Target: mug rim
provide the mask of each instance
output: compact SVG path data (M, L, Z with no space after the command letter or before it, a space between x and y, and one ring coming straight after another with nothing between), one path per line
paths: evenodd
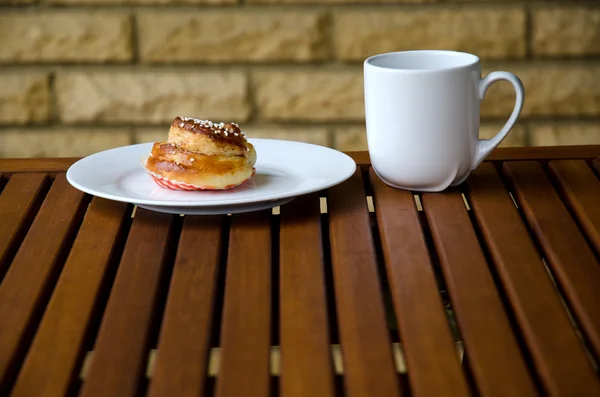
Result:
M364 66L367 66L389 72L408 73L434 73L442 71L447 71L465 69L470 68L480 63L479 57L471 53L449 50L410 50L406 51L397 51L378 54L368 57L364 62ZM401 54L416 54L414 53L425 54L431 54L447 56L458 56L468 58L471 60L464 63L456 66L451 66L428 69L412 69L381 66L373 63L375 60Z

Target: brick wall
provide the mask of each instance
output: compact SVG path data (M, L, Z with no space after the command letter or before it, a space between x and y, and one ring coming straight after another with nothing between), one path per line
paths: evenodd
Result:
M239 122L250 136L301 140L348 150L365 149L362 60L372 54L405 49L451 49L472 52L482 57L484 70L509 70L520 76L526 86L526 102L521 121L505 141L505 145L547 145L600 143L600 1L560 1L342 0L0 0L0 156L79 156L115 146L164 139L173 116L182 115ZM512 110L514 93L509 85L498 84L491 89L482 107L482 136L489 137L496 132Z

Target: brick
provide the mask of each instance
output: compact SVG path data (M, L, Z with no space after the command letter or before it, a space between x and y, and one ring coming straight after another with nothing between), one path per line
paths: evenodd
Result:
M525 88L525 102L521 116L593 116L600 115L600 67L592 65L588 66L552 66L548 65L537 67L533 66L505 69L511 71L521 78ZM495 84L490 88L482 105L481 112L483 116L508 117L514 106L514 91L511 85L505 82Z
M315 121L334 120L362 120L364 116L363 81L361 71L334 70L322 71L286 71L268 71L257 73L254 79L258 112L261 118L273 120L311 120Z
M0 123L7 124L20 124L45 122L49 119L50 107L49 78L47 74L41 73L15 72L0 73Z
M534 123L531 127L531 145L536 146L577 145L600 144L600 122L590 123L581 123L575 122L573 123Z
M307 61L323 59L326 55L325 31L326 27L324 13L298 11L294 12L238 11L208 11L199 13L181 12L153 12L140 14L138 20L140 43L140 59L146 62L179 62L202 61L212 62L235 61Z
M571 56L594 55L600 54L600 7L554 7L536 10L533 14L533 52L537 55L560 56Z
M35 14L13 13L7 13L0 15L0 62L101 62L112 61L117 62L128 61L132 59L131 37L131 21L130 16L103 12L91 12L40 12Z
M77 157L86 156L99 151L130 144L130 133L128 129L108 130L86 129L61 129L31 130L9 129L0 131L0 157L22 158L27 157Z
M266 126L253 126L243 127L242 128L249 138L264 138L285 140L309 143L322 146L331 146L329 136L329 132L327 128L313 127Z
M0 0L0 5L24 5L31 4L35 2L35 0Z
M147 4L156 5L177 5L181 4L192 5L219 5L236 4L239 0L46 0L52 4L81 5L83 4L88 5L143 5ZM30 0L20 0L23 1L32 1Z
M521 124L516 124L512 129L506 137L499 146L502 147L517 147L526 146L528 142L526 130L525 126ZM480 131L479 135L480 139L490 139L494 137L500 130L503 127L504 123L481 123L480 127Z
M330 4L384 4L417 3L421 3L434 2L439 0L244 0L248 3L261 4Z
M146 124L159 123L170 123L177 115L214 119L227 119L231 121L245 121L250 113L247 89L247 78L242 72L182 72L158 71L85 72L59 73L56 79L56 89L59 117L65 123L100 122L122 122Z
M368 150L366 130L364 126L352 126L348 127L339 127L334 130L334 147L339 150L344 151L364 151ZM526 131L523 125L517 124L502 142L500 146L504 147L515 146L525 146L527 141L526 138ZM496 135L504 124L498 123L482 123L480 127L480 139L489 139Z
M366 130L365 126L349 126L347 127L341 127L334 129L333 138L334 144L334 148L341 151L364 151L368 150Z
M334 16L334 46L337 58L344 60L362 60L374 54L405 50L432 49L444 49L471 52L483 58L494 59L503 59L524 58L526 51L525 11L519 8L499 8L497 9L464 9L377 11L368 12L362 11L337 12Z

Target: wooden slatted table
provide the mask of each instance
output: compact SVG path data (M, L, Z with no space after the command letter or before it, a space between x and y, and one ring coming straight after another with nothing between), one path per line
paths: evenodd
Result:
M173 216L134 208L130 205L87 196L68 185L64 173L74 159L0 160L0 396L27 396L311 396L600 396L600 146L498 150L474 172L463 186L440 193L415 194L386 187L370 168L367 153L352 153L360 167L348 181L329 190L298 198L279 209L229 216Z

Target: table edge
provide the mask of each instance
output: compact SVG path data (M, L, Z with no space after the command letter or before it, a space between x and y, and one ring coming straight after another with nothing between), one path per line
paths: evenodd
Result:
M531 160L556 159L583 159L600 158L600 145L580 145L576 146L556 146L534 147L517 147L497 148L487 157L486 161ZM23 172L64 172L74 163L80 159L79 157L65 157L61 158L8 158L0 159L0 172L6 173ZM368 151L345 151L359 166L366 166L370 165L370 159Z

